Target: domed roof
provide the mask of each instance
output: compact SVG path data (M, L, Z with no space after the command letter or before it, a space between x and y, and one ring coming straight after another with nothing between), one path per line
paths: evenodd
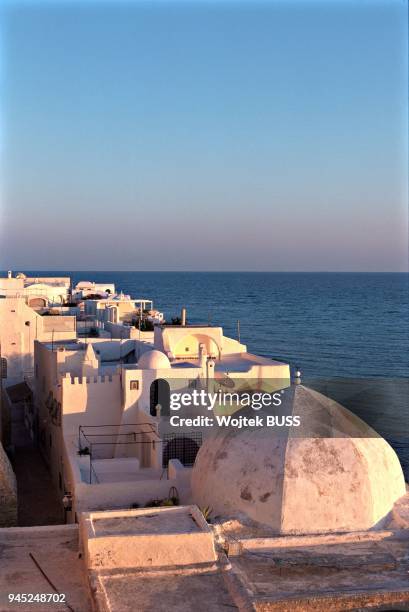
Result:
M237 429L232 427L220 429L206 439L197 456L192 475L193 501L202 507L211 506L215 514L232 517L242 514L273 529L278 534L299 534L362 530L375 527L382 528L396 500L405 494L405 483L400 463L393 449L373 430L348 410L322 394L299 385L285 391L286 399L280 409L280 414L300 415L301 427ZM245 410L239 413L248 416L263 415L262 411Z
M138 366L143 369L163 369L170 368L170 362L167 356L162 352L158 350L151 350L142 354L138 361Z

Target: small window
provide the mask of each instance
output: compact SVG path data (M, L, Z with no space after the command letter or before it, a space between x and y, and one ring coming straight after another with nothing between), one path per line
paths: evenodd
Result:
M188 352L189 351L189 347L185 347L185 351Z
M0 376L4 379L7 378L7 359L5 358L1 358Z
M131 380L130 383L130 390L139 390L139 380Z

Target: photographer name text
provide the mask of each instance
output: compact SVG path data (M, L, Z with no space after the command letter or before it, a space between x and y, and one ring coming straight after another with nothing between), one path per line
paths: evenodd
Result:
M239 429L249 427L298 427L300 424L300 417L296 415L284 415L280 416L272 415L263 416L257 415L253 417L241 416L236 417L229 415L216 415L212 417L200 415L191 418L174 415L170 417L170 424L174 427L233 427Z

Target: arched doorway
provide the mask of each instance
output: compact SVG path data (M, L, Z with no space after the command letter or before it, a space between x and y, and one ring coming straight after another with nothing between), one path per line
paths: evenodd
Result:
M151 383L150 390L150 413L152 416L156 416L156 406L159 404L161 407L161 416L170 416L170 388L169 384L166 380L162 379L157 379Z
M216 358L220 358L220 349L215 339L210 336L203 334L196 333L194 334L187 334L180 339L174 347L172 351L176 358L184 358L197 359L199 356L199 349L200 343L204 345L207 351L207 355Z
M192 432L187 435L180 435L168 434L164 436L163 455L163 466L164 468L168 466L169 460L174 459L178 459L185 467L193 466L198 452L202 442L202 436L200 432Z

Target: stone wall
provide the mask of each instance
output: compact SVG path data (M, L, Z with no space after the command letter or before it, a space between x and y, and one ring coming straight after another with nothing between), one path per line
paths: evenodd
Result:
M1 444L0 445L0 527L8 527L17 525L17 485L16 478L8 458Z

